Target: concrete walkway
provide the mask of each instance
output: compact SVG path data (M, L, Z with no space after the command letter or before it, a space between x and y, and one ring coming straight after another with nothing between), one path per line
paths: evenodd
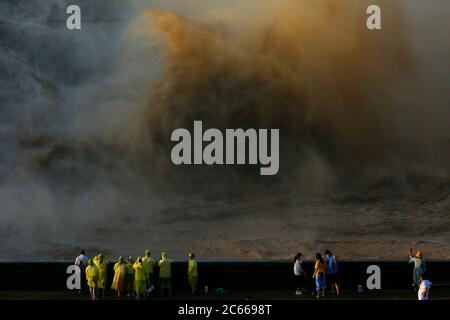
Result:
M158 300L162 299L167 300L244 300L249 298L256 300L316 300L316 298L310 294L305 294L301 296L295 296L294 291L278 290L256 291L234 290L220 294L213 292L206 294L200 294L192 296L186 292L175 292L172 297L162 297L158 294L155 294L149 299L154 300ZM80 294L74 291L0 291L0 300L89 300L88 294ZM358 293L354 291L345 291L339 299L335 295L329 294L325 297L325 300L333 300L337 299L342 300L417 300L417 295L412 291L376 290L378 291L366 291L362 293ZM450 287L437 287L432 289L431 296L431 300L450 300ZM116 300L111 291L105 296L105 300ZM121 300L133 300L136 298L124 297Z

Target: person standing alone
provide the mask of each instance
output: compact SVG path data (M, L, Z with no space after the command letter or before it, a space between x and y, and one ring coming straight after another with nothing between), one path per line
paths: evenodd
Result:
M195 254L193 253L189 253L188 258L188 281L191 287L191 294L194 295L197 293L198 277L198 273L197 262L195 258Z

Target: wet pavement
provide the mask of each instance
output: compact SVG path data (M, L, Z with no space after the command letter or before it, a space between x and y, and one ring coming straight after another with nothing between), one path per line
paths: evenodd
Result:
M300 296L295 296L294 291L280 290L234 290L221 293L211 292L207 294L202 293L193 296L186 292L176 292L171 296L162 297L157 292L148 298L151 300L243 300L249 299L260 300L316 300L315 296L311 295L310 293L306 293ZM344 291L340 297L330 293L325 296L324 300L417 300L417 296L413 290L375 290L359 293L355 291ZM0 300L89 300L88 293L79 294L77 291L0 291ZM431 300L450 300L450 287L437 287L432 289L430 296ZM118 299L109 291L103 299L108 300L114 300ZM135 298L124 296L120 300L135 300Z

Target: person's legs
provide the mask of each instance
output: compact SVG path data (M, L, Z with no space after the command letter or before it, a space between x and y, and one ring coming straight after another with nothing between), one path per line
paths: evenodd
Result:
M316 290L315 288L316 294L316 298L319 298L320 296L321 289L321 285L319 281L319 277L317 275L316 278L316 282L315 280L316 286Z
M146 286L146 293L147 293L151 285L150 284L150 275L152 274L148 273L147 275Z
M146 284L147 284L146 280L143 280L136 283L136 297L138 300L142 300L145 296L145 292Z
M418 269L414 268L413 271L413 286L415 289L417 291L419 287L420 283L420 279Z
M341 292L341 288L339 280L336 280L334 284L336 291L337 296L340 296Z
M326 282L324 274L323 276L320 276L319 279L320 293L320 297L324 297L325 296Z
M165 280L164 278L160 278L160 284L161 296L165 296L164 295L166 289L166 285Z
M304 276L302 275L298 276L296 276L297 287L296 294L297 295L301 295L303 293L302 290L304 286Z
M328 290L329 289L331 293L334 293L334 274L332 273L327 273L326 276L326 280L328 281L326 281L328 285L326 286L326 290Z
M161 293L162 297L167 289L169 295L172 295L172 289L171 278L160 278L160 283Z
M146 284L145 282L141 284L141 286L140 290L137 294L137 299L139 300L143 300L145 297L145 288Z
M191 293L192 295L196 294L197 290L197 278L195 277L189 277L189 281L191 288Z
M134 290L134 276L132 275L130 275L128 285L128 292L130 297L133 297L135 293Z
M85 286L85 281L80 281L80 285L79 294L82 294L84 292ZM81 280L82 279L86 279L86 276L82 269L81 268L79 275Z
M138 300L142 300L142 286L141 281L137 284L136 293L136 299ZM145 283L144 286L145 288Z
M149 273L148 276L147 288L146 292L146 296L149 297L150 293L154 290L154 280L153 273Z
M303 293L304 293L308 292L310 285L309 287L307 275L304 273L302 277L302 283L301 288Z

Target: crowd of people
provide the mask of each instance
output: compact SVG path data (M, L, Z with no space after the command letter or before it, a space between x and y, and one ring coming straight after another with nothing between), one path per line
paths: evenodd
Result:
M118 299L125 294L129 297L135 297L139 300L146 299L155 288L155 266L159 266L159 288L163 297L165 294L172 295L172 275L171 266L172 262L167 252L162 252L160 260L155 260L151 255L150 251L146 250L143 257L138 257L134 260L131 256L125 261L124 256L119 257L113 268L113 275L111 289L115 291L116 296ZM75 261L82 278L85 277L91 299L95 300L101 297L103 298L107 289L108 277L108 267L109 259L101 253L91 259L88 259L84 249ZM197 282L198 272L195 254L191 252L188 255L188 266L187 270L188 280L193 295L197 293ZM80 288L81 293L84 288Z
M114 265L113 270L112 287L118 299L124 295L142 300L149 296L155 289L155 266L159 267L159 287L162 297L166 294L172 295L172 275L171 266L172 262L167 252L162 252L161 259L155 260L151 255L150 251L146 250L143 257L138 257L134 260L131 256L126 260L121 255ZM303 266L303 253L297 253L294 258L293 272L296 279L296 287L295 295L301 295L309 291L319 299L324 298L328 287L333 294L339 297L342 291L341 286L341 273L339 261L337 255L329 250L325 250L324 255L316 253L312 275L310 279ZM86 281L92 300L105 296L108 281L108 267L109 259L101 253L88 260L84 248L74 262L79 271ZM409 257L409 263L414 263L413 274L413 286L417 293L419 300L428 300L432 283L428 281L426 263L420 250L413 257L413 252L410 248ZM191 252L188 256L187 276L192 295L197 294L198 276L197 262L195 254ZM312 277L314 284L312 289L308 282Z
M323 298L325 294L327 280L330 285L331 290L336 293L337 297L341 295L340 273L337 256L329 250L325 250L324 254L325 258L320 253L316 253L315 257L314 270L312 276L315 282L314 288L311 292L316 295L316 298ZM298 252L294 258L294 274L297 280L297 289L295 293L297 295L301 295L309 290L306 288L308 287L307 274L303 267L303 254Z
M314 287L311 293L319 299L325 297L325 292L328 284L331 291L340 297L341 293L341 274L337 255L333 253L329 250L325 250L324 257L320 253L316 253L315 257L314 270L312 276L314 280ZM412 285L418 296L418 300L429 300L429 294L432 284L429 280L426 274L426 263L423 257L423 253L418 250L414 256L411 248L409 254L409 263L414 263L413 274L413 283ZM303 257L302 253L297 253L294 258L294 266L293 271L297 281L297 288L295 294L300 295L308 291L308 276L303 267Z

